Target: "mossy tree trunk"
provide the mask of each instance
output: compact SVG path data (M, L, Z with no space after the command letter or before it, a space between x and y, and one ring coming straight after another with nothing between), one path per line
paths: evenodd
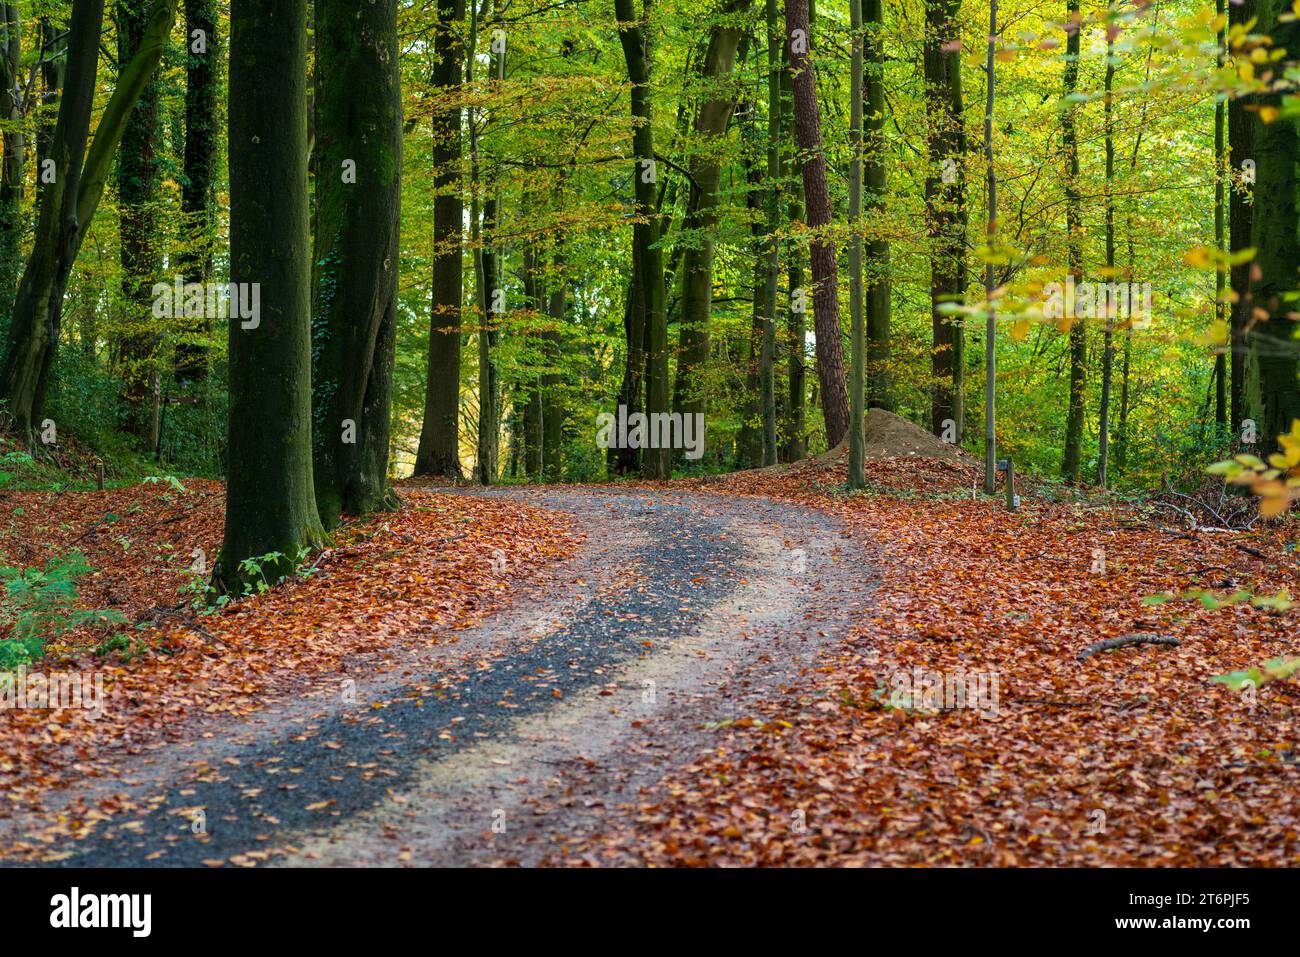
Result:
M344 0L315 0L316 71L315 76L317 179L312 294L313 475L317 508L326 531L338 525L343 514L362 515L395 504L387 482L387 450L390 431L389 400L398 282L402 132L403 118L398 65L397 0L378 0L360 5ZM362 454L373 446L374 456Z
M17 3L0 3L0 117L7 125L3 135L3 166L0 172L0 332L8 326L13 307L15 292L22 264L21 255L22 238L25 226L22 208L24 173L25 138L20 125L24 108L19 95L22 60L21 26Z
M120 238L119 257L122 270L122 292L127 311L126 328L120 344L120 361L128 412L126 427L151 452L158 442L162 338L152 314L152 286L161 280L162 254L158 244L160 161L154 145L160 142L159 105L160 86L155 69L150 76L127 121L119 153L117 171ZM116 7L118 62L125 65L137 53L148 25L150 0L118 0Z
M267 581L274 581L294 569L301 552L325 541L313 491L311 381L311 248L308 228L306 99L306 0L232 0L230 21L229 134L231 281L236 284L258 284L261 308L256 322L232 314L228 326L229 375L228 466L224 541L215 576L216 587L236 591L256 576L240 565L247 560L258 561Z
M184 163L181 202L184 230L184 245L178 260L178 270L188 283L206 283L211 279L216 238L215 193L218 134L217 95L219 83L222 43L217 31L216 0L185 0L185 54L186 74ZM184 330L185 335L177 345L176 374L179 380L201 380L207 374L207 349L201 344L209 332L209 320L204 318Z

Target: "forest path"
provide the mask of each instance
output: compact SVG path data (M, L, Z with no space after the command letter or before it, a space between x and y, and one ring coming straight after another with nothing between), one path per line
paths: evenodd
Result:
M107 822L94 836L63 848L62 864L75 866L260 864L405 865L536 863L560 852L570 839L601 831L606 814L626 814L669 768L686 766L707 746L709 725L745 718L751 706L797 676L869 601L873 578L866 542L829 514L785 503L664 488L539 487L454 491L502 496L569 515L588 538L580 554L555 571L545 591L521 598L456 639L458 662L432 671L419 659L384 674L355 673L356 700L323 705L320 699L276 702L244 726L140 771L136 786L151 795L145 817ZM196 836L195 809L202 809L202 835Z

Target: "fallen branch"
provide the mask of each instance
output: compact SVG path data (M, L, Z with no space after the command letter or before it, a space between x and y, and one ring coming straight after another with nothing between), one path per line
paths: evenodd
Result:
M1099 652L1137 644L1152 644L1176 647L1181 645L1181 641L1177 638L1149 633L1133 633L1103 640L1090 645L1076 657L1081 661Z

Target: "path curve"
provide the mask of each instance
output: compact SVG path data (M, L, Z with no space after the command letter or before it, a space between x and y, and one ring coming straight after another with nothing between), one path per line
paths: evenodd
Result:
M457 637L455 662L412 659L381 673L354 672L347 695L278 701L239 727L123 770L115 789L131 788L154 810L142 817L112 819L88 838L51 847L51 862L69 866L324 865L531 865L563 855L569 841L601 831L604 818L646 799L666 770L686 765L709 744L710 725L747 716L747 706L792 680L869 605L874 580L868 544L827 513L785 503L674 488L544 487L437 490L501 496L570 515L588 539L580 554L549 573L548 582Z

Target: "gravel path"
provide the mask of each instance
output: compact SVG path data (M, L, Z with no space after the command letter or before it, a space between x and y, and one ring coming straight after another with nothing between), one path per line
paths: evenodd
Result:
M461 492L505 496L573 515L588 537L583 552L536 583L504 610L440 648L381 671L360 666L337 688L271 704L255 718L124 768L112 793L126 791L150 813L116 818L84 840L50 848L58 863L74 866L314 865L528 865L561 857L570 839L594 832L606 814L626 814L670 767L686 765L709 743L709 724L744 717L747 705L790 680L869 603L873 576L866 546L829 515L767 500L671 490L542 487Z

